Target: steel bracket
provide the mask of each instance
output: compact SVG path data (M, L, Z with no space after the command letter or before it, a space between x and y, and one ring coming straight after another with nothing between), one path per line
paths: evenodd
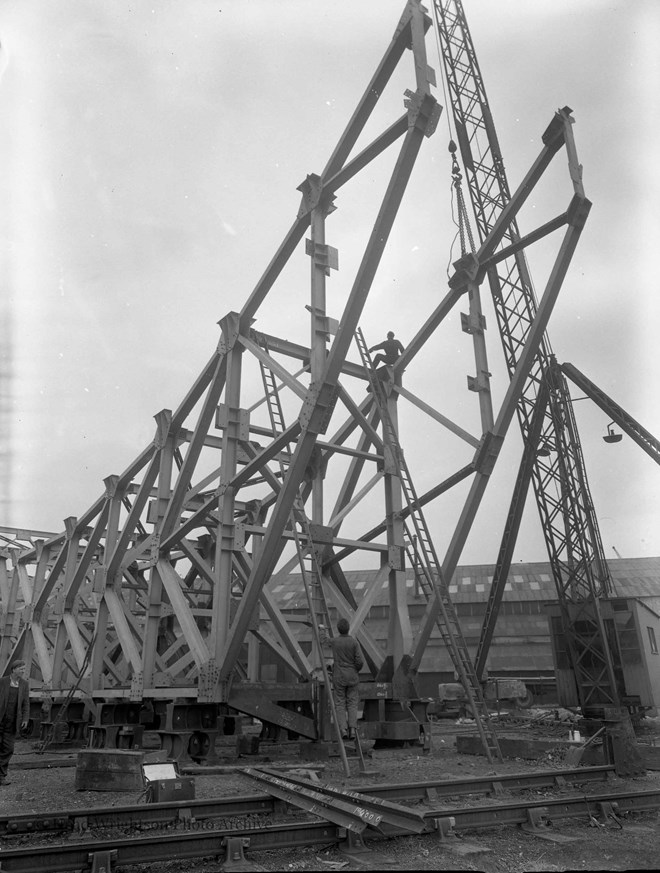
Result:
M250 423L250 416L248 410L240 408L233 407L223 403L219 403L216 411L215 426L219 429L229 429L229 436L247 442L249 441L250 433L249 429Z
M397 465L393 456L393 450L386 442L383 447L383 471L389 475L397 475L398 471Z
M238 340L240 332L240 313L230 312L217 322L221 329L222 334L218 344L218 354L226 354L232 350Z
M232 544L230 548L234 551L243 551L245 547L245 525L241 522L237 522L231 526L233 529L233 536L231 540ZM223 543L225 542L225 538L223 535ZM225 527L223 526L223 532Z
M436 788L432 786L427 786L425 789L425 795L427 800L433 803L437 803L440 799Z
M404 106L408 111L408 124L409 128L419 127L426 137L430 137L435 131L442 112L442 108L431 94L421 91L412 92L409 88L405 92Z
M153 534L151 544L149 559L149 563L151 566L155 566L159 560L160 554L160 534Z
M455 271L449 280L449 287L453 290L459 290L463 293L468 292L468 285L475 283L479 274L480 266L479 262L473 253L467 253L460 258L456 260L453 264Z
M130 694L130 700L135 701L141 701L143 696L144 686L144 679L142 671L133 674L131 681Z
M541 807L537 808L526 809L527 817L527 822L521 825L521 829L529 833L537 833L542 831L547 828L551 827L552 823L549 817L549 812L547 807Z
M403 546L395 545L390 545L388 548L388 566L393 570L401 571L405 569L405 557L404 559L405 550Z
M87 832L89 827L88 822L88 817L84 815L74 817L73 826L73 830L75 834L81 835Z
M117 850L104 850L88 854L88 861L91 866L91 873L112 873L114 863L117 859Z
M471 335L478 334L482 334L486 329L486 319L484 315L480 313L474 313L470 314L464 313L460 313L462 331Z
M111 499L116 496L119 478L116 474L111 474L103 479L105 487L105 496L107 499ZM67 525L68 519L64 519L68 535L69 531L69 525Z
M147 507L147 521L149 524L158 525L166 513L168 502L167 498L162 497L150 500Z
M337 399L337 387L332 385L312 383L306 397L299 418L302 429L317 434L324 434L328 427Z
M490 385L489 380L491 373L482 370L476 377L468 376L467 379L468 390L475 392L485 391L489 390Z
M450 838L455 838L456 836L454 829L455 825L455 817L451 816L446 817L435 817L432 819L434 828L437 835L440 840L444 840Z
M305 309L309 312L314 315L314 329L316 333L327 336L335 336L338 332L340 322L336 319L325 315L323 310L306 305ZM330 266L338 270L338 252L335 248L331 250L336 254L334 256L335 264L332 263L328 265L328 270ZM305 243L310 244L309 239ZM328 274L326 269L326 276Z
M309 525L310 534L314 544L324 544L331 545L334 537L334 532L333 528L326 525L310 522Z
M102 594L105 586L105 572L103 566L98 566L93 570L92 591L96 594ZM39 617L39 619L45 618L50 611L49 609L47 614L45 608Z
M496 436L491 430L483 435L483 437L475 454L474 463L476 470L483 475L490 475L493 469L501 448L503 441L502 436Z
M578 195L574 195L567 211L567 221L570 226L578 228L582 228L585 224L591 208L591 201Z
M159 451L164 448L167 442L172 421L172 411L168 409L163 409L154 416L156 423L156 431L153 442L154 448Z
M211 659L199 668L198 689L198 702L212 702L215 697L215 693L219 678L220 672L216 664L214 659Z
M544 145L553 152L557 151L561 148L565 141L565 124L567 121L572 123L573 119L569 116L572 111L569 107L564 107L563 109L556 112L552 120L542 135L541 139Z
M250 847L250 839L242 837L225 837L222 841L222 846L225 850L225 859L223 863L223 870L247 871L251 871L255 870L255 865L249 862L246 858L244 852Z
M324 207L325 214L328 215L336 209L334 205L335 195L331 193L324 193L322 180L318 174L313 173L307 175L305 179L296 189L302 193L302 199L297 218L301 218L320 206Z
M223 497L226 493L230 493L234 490L232 486L226 481L221 481L217 487L214 492L214 496L219 499Z
M343 828L338 828L338 835L342 837L342 841L338 846L340 853L354 858L366 855L372 856L373 854L369 848L365 845L361 835L353 831Z
M323 243L314 242L310 239L305 239L306 249L306 254L312 258L315 267L322 268L326 276L330 276L330 269L339 270L338 255L338 249Z
M619 810L618 804L615 802L603 801L605 802L598 802L598 807L599 813L598 820L604 827L612 823L616 824L620 829L623 826L620 818L618 814Z
M64 615L65 598L63 592L56 595L53 600L51 615L55 618L60 618ZM17 612L14 616L14 621L17 626L18 624L19 615Z

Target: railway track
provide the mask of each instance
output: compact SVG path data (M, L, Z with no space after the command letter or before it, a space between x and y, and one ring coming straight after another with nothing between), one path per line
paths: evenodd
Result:
M276 811L277 801L271 795L264 793L223 798L66 810L48 813L25 813L0 816L0 837L57 832L75 832L82 833L110 828L141 828L175 826L181 823L234 818L268 816ZM462 779L370 785L362 785L359 792L378 798L407 803L432 802L459 796L483 794L500 795L506 792L558 788L571 784L589 784L605 782L615 773L612 765Z
M382 814L378 821L363 804L355 802L357 827L324 820L268 821L282 801L267 794L209 800L61 812L49 815L4 816L0 821L3 836L0 852L1 873L56 873L81 869L109 873L124 864L150 864L165 860L216 857L249 867L248 853L300 847L335 845L348 856L359 854L362 866L380 867L378 850L386 839L415 832L450 839L457 832L517 825L539 830L551 822L574 818L603 822L629 814L660 809L660 790L583 793L540 799L495 800L471 806L448 806L449 799L459 796L560 787L604 783L613 770L609 766L476 779L361 787L360 794L298 779L294 789L306 785L308 794L322 794L331 809L338 794L342 799L342 811L346 813L346 798L363 798ZM10 835L42 834L45 839L49 830L72 830L66 842L12 848ZM425 806L416 808L414 832L406 821L388 816L388 809L397 807L394 799L425 800ZM103 835L103 830L109 828L148 828L150 833L118 838ZM443 806L428 805L444 799ZM292 784L288 778L277 781Z
M380 869L379 854L342 826L322 821L305 821L255 827L206 829L200 826L184 833L154 835L117 839L100 839L93 842L74 842L0 851L0 870L4 873L64 873L82 869L109 873L122 864L150 865L158 861L216 856L237 865L250 864L245 853L319 845L336 845L347 855L360 855L361 866L369 866L369 854L373 851L371 868ZM448 839L456 832L507 826L518 824L540 829L549 823L572 818L606 821L608 817L657 810L660 806L660 790L638 792L634 791L588 796L583 795L531 802L525 801L500 803L471 807L443 808L423 812L426 825L424 832ZM403 834L393 832L385 833L374 830L370 833L375 848L382 848L382 841Z

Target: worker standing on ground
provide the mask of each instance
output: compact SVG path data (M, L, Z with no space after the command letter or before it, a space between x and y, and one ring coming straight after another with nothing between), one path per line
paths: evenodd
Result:
M339 729L343 739L353 739L357 728L357 714L359 699L359 672L364 664L358 642L349 633L349 623L344 617L337 622L338 637L330 638L324 626L319 624L321 645L328 644L333 652L333 689Z
M26 670L26 662L22 660L16 660L11 664L10 675L0 679L0 785L8 784L7 775L9 761L14 751L15 739L17 733L22 729L27 728L29 719L29 685L24 677Z
M387 335L387 339L381 343L370 348L369 352L382 349L382 353L377 355L373 362L374 370L382 363L391 366L396 362L400 354L404 352L404 347L399 340L395 339L395 334L391 330Z

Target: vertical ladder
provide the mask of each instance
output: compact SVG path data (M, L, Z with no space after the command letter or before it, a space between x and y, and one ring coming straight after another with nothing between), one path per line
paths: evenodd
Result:
M404 521L404 546L408 560L413 572L414 592L414 596L419 596L420 592L424 592L424 586L422 578L423 574L423 569L421 565L420 556L419 552L416 547L416 537L411 532Z
M361 329L357 328L355 336L359 352L368 377L372 393L380 412L385 442L389 447L407 504L414 531L406 524L404 543L411 565L415 571L427 600L437 597L440 608L436 621L442 640L450 655L458 678L464 689L486 756L491 764L495 758L502 761L502 755L481 686L459 624L455 608L451 600L419 501L388 409L387 400L381 380L374 370L372 360Z
M300 562L303 584L309 605L312 630L312 640L316 642L326 688L329 692L328 701L333 726L345 774L349 776L350 772L344 744L340 731L339 724L329 672L324 658L318 625L325 625L328 636L333 635L329 612L322 585L322 570L314 543L310 522L305 511L304 502L298 488L292 506L290 522ZM274 437L285 430L284 417L275 376L270 368L260 358L260 368ZM291 462L291 453L287 445L278 455L282 481ZM298 530L299 524L305 536L310 565L309 572L305 566L305 552ZM267 338L259 333L256 340L268 355L269 353ZM365 767L357 738L361 768ZM310 586L309 574L313 578Z
M306 572L304 560L308 560L309 566L307 572L311 578L311 584L304 578L305 589L310 591L309 606L316 618L317 625L322 623L328 630L328 634L332 635L329 612L322 585L322 570L314 543L310 522L306 513L302 496L298 489L293 502L290 522L297 549L301 559L301 570L304 576ZM285 430L285 422L277 385L273 371L260 359L260 365L271 424L275 436ZM280 451L279 460L280 468L283 479L291 461L291 452L287 446ZM259 345L269 354L267 339L262 333L258 338ZM299 525L306 539L307 546L306 550L301 542L297 524ZM322 658L322 653L318 654Z

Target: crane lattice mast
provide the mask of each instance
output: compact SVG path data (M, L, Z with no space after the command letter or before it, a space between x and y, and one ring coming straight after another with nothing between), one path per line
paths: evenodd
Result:
M549 456L536 456L531 473L536 501L577 675L579 695L583 708L605 705L620 706L620 695L598 605L599 599L611 595L611 580L589 489L578 432L566 381L561 375L550 382L550 394L541 430L540 443L553 449ZM437 26L452 115L479 238L482 242L500 217L511 196L494 123L461 0L434 0ZM504 233L501 249L510 249L510 256L489 269L488 278L508 373L513 375L538 307L524 250L516 248L522 239L515 218ZM544 374L550 367L552 352L546 333L516 409L524 443L528 439L534 410ZM582 191L581 173L573 175L575 192ZM505 578L494 579L493 589L507 582Z

